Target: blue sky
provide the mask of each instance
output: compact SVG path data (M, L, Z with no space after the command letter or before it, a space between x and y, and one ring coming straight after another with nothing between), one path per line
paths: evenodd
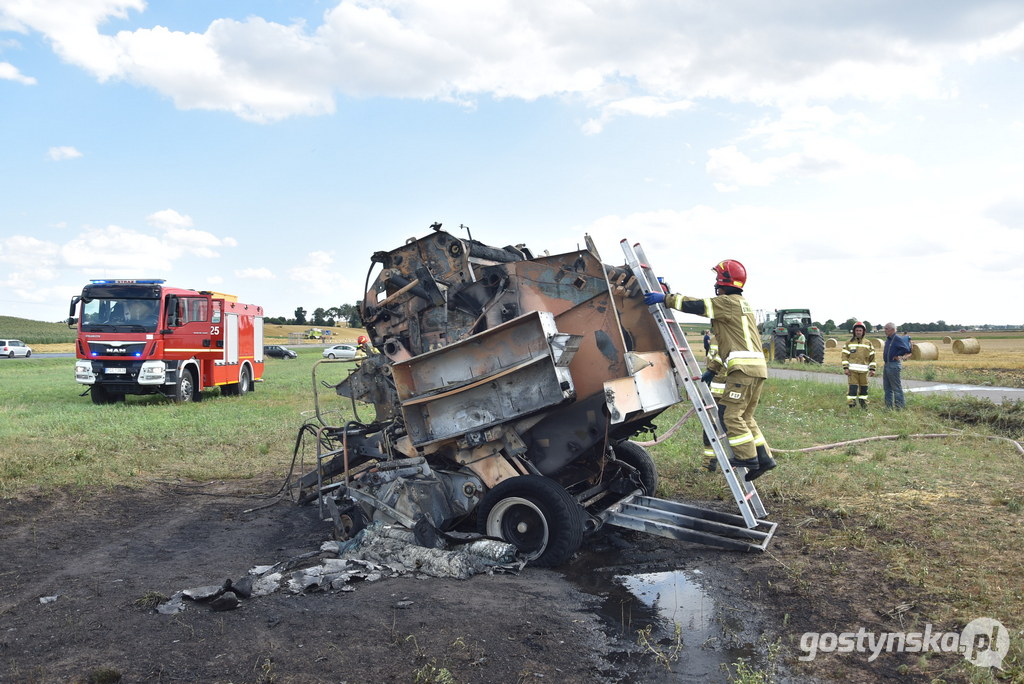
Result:
M622 263L619 240L640 241L674 290L698 296L711 295L711 266L724 258L739 259L749 269L748 297L756 308L811 307L816 319L1024 324L1024 71L1024 4L1014 1L888 1L450 0L287 1L0 0L0 313L42 320L66 317L69 299L92 277L161 277L178 286L228 291L276 316L359 300L371 254L426 234L433 222L491 245L526 243L534 252L571 252L590 233L608 264Z

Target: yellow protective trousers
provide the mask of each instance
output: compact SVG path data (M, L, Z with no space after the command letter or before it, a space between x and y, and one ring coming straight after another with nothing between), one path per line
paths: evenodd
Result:
M725 408L723 417L728 439L735 458L740 460L757 459L756 448L760 445L768 446L754 418L754 414L758 404L764 379L751 377L739 372L734 372L727 375L725 391L719 401Z
M848 378L849 385L847 399L849 406L854 406L859 398L861 406L866 406L867 402L868 388L868 372L864 371L849 371Z

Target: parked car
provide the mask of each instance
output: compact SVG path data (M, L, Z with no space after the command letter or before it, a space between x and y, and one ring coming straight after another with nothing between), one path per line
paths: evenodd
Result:
M358 355L358 350L356 346L352 344L337 344L325 349L322 354L324 358L348 360L355 359Z
M32 353L32 349L19 340L13 339L0 339L0 356L5 356L9 358L13 358L17 356L30 357Z
M297 357L297 353L281 345L266 345L264 348L264 355L269 357L285 359L292 359Z

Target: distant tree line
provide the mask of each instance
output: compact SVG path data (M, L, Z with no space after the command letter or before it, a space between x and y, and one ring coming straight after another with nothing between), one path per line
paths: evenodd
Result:
M905 332L930 332L956 330L967 327L961 324L952 324L940 319L938 322L920 323L909 322L896 324L899 330ZM858 320L854 318L850 318L837 326L832 319L827 320L824 324L816 322L814 324L822 329L823 333L828 334L838 330L852 333L853 326ZM872 325L868 320L861 320L867 331L883 331L883 324Z
M313 309L311 317L304 307L296 307L293 318L279 317L269 317L265 319L267 323L285 325L309 325L321 327L331 327L344 323L353 328L359 328L363 327L357 304L343 304L337 307Z

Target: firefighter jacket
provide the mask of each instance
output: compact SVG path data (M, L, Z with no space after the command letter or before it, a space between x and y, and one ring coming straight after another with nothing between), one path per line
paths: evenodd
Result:
M718 353L718 344L710 344L708 353L706 366L707 370L713 372L714 376L709 386L710 391L717 401L724 394L726 385L726 368L721 358Z
M876 368L874 348L865 337L860 340L853 339L844 346L841 353L842 363L842 367L844 371L848 370L852 372L874 372Z
M718 354L728 373L739 372L754 378L768 378L767 367L753 309L741 294L727 294L704 299L675 294L668 294L664 304L681 311L710 318L712 332L718 344Z

